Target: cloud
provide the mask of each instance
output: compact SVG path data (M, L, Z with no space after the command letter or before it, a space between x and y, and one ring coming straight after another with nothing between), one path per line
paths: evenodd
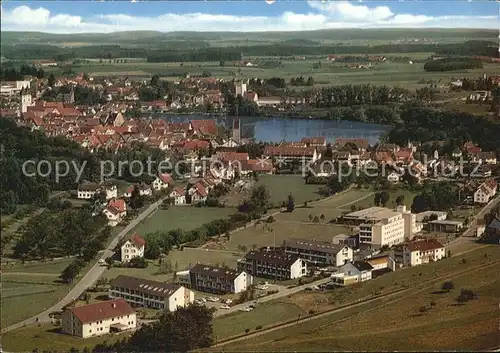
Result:
M36 8L31 8L25 5L16 7L8 10L2 7L1 16L1 30L36 31L58 33L71 33L129 31L135 30L184 31L294 31L336 28L429 27L494 28L498 28L498 18L494 16L431 16L415 14L395 13L387 6L376 6L356 4L345 1L320 2L309 0L309 13L299 13L288 11L274 16L230 15L226 14L190 13L181 14L167 13L150 16L136 16L132 14L119 13L84 17L61 13L53 13L48 9L42 7Z

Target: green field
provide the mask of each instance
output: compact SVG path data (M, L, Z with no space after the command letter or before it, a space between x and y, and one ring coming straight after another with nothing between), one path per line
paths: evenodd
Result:
M2 268L2 273L1 278L2 282L1 319L1 328L5 327L37 314L50 307L63 297L69 290L71 286L59 283L59 276L61 272L73 259L64 259L54 261L22 264L18 262L13 265L7 265ZM91 262L82 271L84 274L95 262Z
M235 213L237 209L228 207L223 208L180 206L174 206L166 210L159 209L154 213L138 225L131 233L136 232L140 234L145 234L157 231L167 231L180 228L187 231L197 228L204 224L216 219L226 218L230 215Z
M160 74L171 80L181 77L187 74L201 74L205 71L210 72L212 76L231 79L235 78L267 78L279 76L284 78L288 81L293 77L303 76L307 77L312 76L316 83L329 85L352 84L397 85L404 88L415 89L421 86L418 82L422 79L445 83L456 77L473 77L480 76L484 73L489 75L498 73L498 65L492 64L485 64L483 69L443 72L427 72L423 70L424 63L409 64L389 62L377 64L368 69L348 69L339 64L333 64L322 58L322 68L313 69L313 64L319 59L294 61L282 61L282 67L270 69L255 67L247 67L219 66L219 62L185 63L159 63L138 62L116 63L96 63L73 65L72 69L77 72L84 72L94 76L114 75L144 77ZM58 68L48 68L47 71L58 71Z
M397 296L398 300L388 306L372 303L333 314L242 341L222 347L224 351L231 351L237 348L244 351L295 350L305 351L344 350L398 350L411 349L422 350L431 349L421 342L412 341L412 329L418 329L417 334L435 339L440 336L432 332L446 329L446 322L450 322L450 328L466 332L475 324L491 336L495 314L492 310L498 306L499 291L496 261L500 260L500 254L495 246L482 247L475 245L477 249L457 258L444 259L436 263L396 271L357 286L338 289L328 293L312 292L299 293L289 298L266 303L249 313L242 313L215 318L215 326L219 339L240 333L246 328L255 329L251 325L260 308L276 307L279 314L284 303L292 302L299 306L295 311L295 315L313 308L317 312L372 295L376 292L383 293L402 288L412 288L411 292ZM453 280L456 289L449 293L438 293L443 280L430 287L422 289L420 284L446 274ZM461 288L474 289L479 295L479 299L463 306L454 306L454 300ZM472 342L460 342L456 337L454 342L441 342L441 349L449 349L456 343L463 349ZM432 300L437 304L425 314L419 316L419 307L424 305L428 307ZM265 321L268 325L285 320L272 320L273 314L268 312L260 324ZM466 274L457 273L479 264L486 266L484 270L480 268ZM390 345L405 340L410 340L411 346ZM237 332L229 327L237 322L241 330ZM381 322L397 322L399 325L380 325ZM396 341L390 340L399 335L404 335ZM484 313L484 318L478 320L480 313ZM468 264L462 264L462 258L466 260ZM474 338L469 333L466 338ZM485 253L490 259L484 259ZM382 335L387 332L389 336Z

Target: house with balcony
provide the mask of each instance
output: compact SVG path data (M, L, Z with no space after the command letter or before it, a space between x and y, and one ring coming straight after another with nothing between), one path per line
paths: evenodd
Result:
M245 255L242 259L238 260L238 269L246 272L255 277L261 277L282 280L295 279L305 276L307 272L307 262L297 255L288 254L280 252L252 250Z
M239 293L248 289L253 283L253 276L244 271L201 264L197 264L186 273L186 271L181 271L179 278L191 288L198 291L221 294L232 293Z
M342 244L334 244L329 242L325 242L305 239L291 238L292 239L285 240L282 247L286 254L297 255L302 259L306 261L310 264L319 265L325 265L341 266L353 260L353 251L349 246Z
M120 275L110 282L109 297L115 299L121 298L134 307L146 307L155 309L166 310L171 312L175 311L180 307L185 307L194 302L194 292L180 285L170 283L154 281L125 275Z
M415 266L431 262L437 261L445 257L446 257L446 250L444 245L435 239L424 239L410 242L397 246L394 250L394 256L396 263L406 266Z

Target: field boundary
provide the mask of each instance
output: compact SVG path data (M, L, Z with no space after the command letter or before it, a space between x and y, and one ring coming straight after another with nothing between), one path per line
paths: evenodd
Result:
M419 289L414 293L417 293L429 287L434 285L438 282L450 277L455 277L481 268L490 267L494 265L500 264L500 260L498 260L488 264L480 264L467 269L443 275L435 278L423 283L421 286L404 288L387 293L381 295L363 299L346 304L321 312L305 316L297 319L289 320L268 326L261 330L252 332L244 333L220 340L215 344L210 347L215 348L239 341L243 339L261 335L278 329L287 327L335 313L337 311L341 311L348 308L357 306L398 294L409 291L413 289ZM397 298L392 301L400 300L402 298Z

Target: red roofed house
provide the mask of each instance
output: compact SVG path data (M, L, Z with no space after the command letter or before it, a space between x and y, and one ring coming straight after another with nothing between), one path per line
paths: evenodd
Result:
M193 191L191 195L191 202L192 204L206 201L208 194L207 188L200 182L199 182L197 183L196 183L193 189Z
M174 181L170 174L162 173L164 174L159 174L159 175L153 182L153 188L158 191L169 187L173 185Z
M354 144L357 148L358 150L362 152L367 150L369 146L369 144L368 140L359 138L342 138L340 137L336 139L335 144L339 146L343 147L347 144Z
M121 246L121 262L128 262L132 259L136 257L144 257L145 244L146 244L145 240L141 236L135 233Z
M440 260L446 256L445 246L435 239L426 239L424 240L418 240L397 246L394 254L396 262L405 265L414 266L431 262Z
M190 121L190 130L192 134L200 135L202 136L213 135L217 135L218 131L216 123L216 122L217 121L208 119L209 120L194 120Z
M117 299L69 308L64 311L62 315L62 332L83 338L105 335L115 331L122 331L136 328L136 312L124 299Z
M127 214L125 201L122 199L118 199L114 198L109 201L107 207L103 211L104 215L108 218L108 224L113 227L119 224L126 215Z
M182 187L177 187L171 192L169 196L174 199L174 204L177 205L186 204L185 191Z
M301 142L305 143L308 147L326 147L327 145L326 137L322 136L318 137L303 138L302 137Z

